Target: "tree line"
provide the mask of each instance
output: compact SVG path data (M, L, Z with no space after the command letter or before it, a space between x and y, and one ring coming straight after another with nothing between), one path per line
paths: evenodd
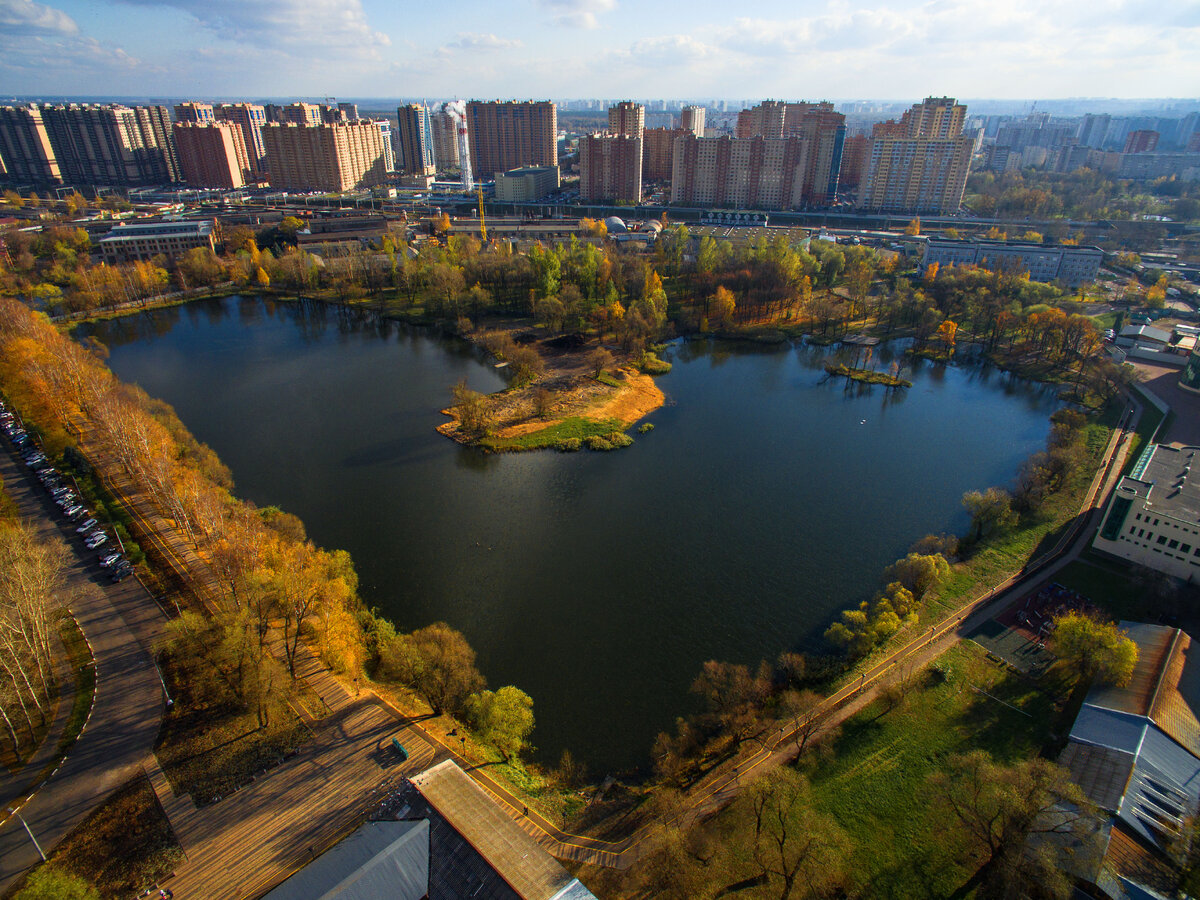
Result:
M263 726L292 690L304 641L310 641L327 665L351 678L364 673L411 688L436 712L460 715L510 757L523 750L533 727L532 700L513 687L489 692L462 634L441 623L404 636L362 604L353 562L345 551L322 549L309 540L300 519L275 508L261 509L234 496L230 474L211 449L195 440L169 406L118 380L93 351L58 332L46 318L16 301L0 297L0 380L13 406L38 430L49 453L60 454L79 443L93 457L123 474L196 551L213 575L214 607L186 610L170 624L167 648L196 679L231 702L256 713Z

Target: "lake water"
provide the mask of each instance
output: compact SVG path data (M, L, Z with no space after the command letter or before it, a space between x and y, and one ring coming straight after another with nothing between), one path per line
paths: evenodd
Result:
M669 403L649 418L657 428L617 453L483 455L435 434L452 384L463 377L481 392L503 388L503 380L471 347L320 304L228 297L82 327L108 345L115 373L174 405L182 420L230 466L239 495L298 514L319 545L350 550L360 575L362 598L408 630L443 619L466 634L491 685L516 684L535 698L537 758L553 762L566 746L597 775L646 762L653 737L689 708L688 686L705 659L754 663L788 649L822 649L821 634L838 611L871 597L882 569L925 533L966 530L962 492L1010 482L1023 458L1043 445L1056 401L1053 391L984 367L917 364L911 389L897 393L824 379L822 348L761 348L704 341L675 344L667 354L675 369L659 380Z

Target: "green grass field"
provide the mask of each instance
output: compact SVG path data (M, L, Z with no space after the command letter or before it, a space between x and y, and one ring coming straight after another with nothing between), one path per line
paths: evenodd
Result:
M558 441L572 438L583 440L589 437L606 435L614 431L623 431L622 424L616 419L606 419L600 420L583 417L570 417L555 425L513 438L484 438L479 445L487 450L494 452L520 451L553 447Z

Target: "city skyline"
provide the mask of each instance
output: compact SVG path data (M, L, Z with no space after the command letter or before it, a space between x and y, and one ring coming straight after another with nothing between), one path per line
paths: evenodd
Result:
M980 0L839 0L826 4L757 3L752 17L732 16L727 4L698 0L685 8L630 4L621 0L527 0L510 4L460 3L453 8L403 6L381 0L95 0L0 0L0 86L13 95L136 95L187 96L532 97L647 96L730 99L750 97L898 99L944 93L966 98L1079 97L1133 98L1171 96L1200 83L1200 59L1190 52L1200 34L1200 3L1158 4L1145 0L1064 0L1052 7L1026 0L1000 5Z

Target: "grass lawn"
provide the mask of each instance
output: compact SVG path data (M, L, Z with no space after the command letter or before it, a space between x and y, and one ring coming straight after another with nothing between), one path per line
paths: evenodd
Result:
M948 756L981 748L1003 763L1035 755L1049 742L1071 687L1052 671L1036 683L995 662L978 646L966 641L948 650L934 663L944 679L933 668L917 675L904 700L889 712L880 700L849 720L831 746L830 757L810 756L808 771L817 804L848 832L856 847L849 868L862 896L885 898L951 897L976 871L972 860L965 859L944 814L938 811L928 777L945 767Z
M583 417L570 417L555 425L533 432L511 438L486 438L480 442L480 446L489 451L498 452L539 449L553 446L559 441L573 438L581 440L595 436L603 436L615 431L620 432L624 430L618 419L604 419L600 420Z
M52 853L49 865L82 877L94 884L103 898L126 898L135 896L172 872L184 855L145 775L139 775L123 786L61 841Z

